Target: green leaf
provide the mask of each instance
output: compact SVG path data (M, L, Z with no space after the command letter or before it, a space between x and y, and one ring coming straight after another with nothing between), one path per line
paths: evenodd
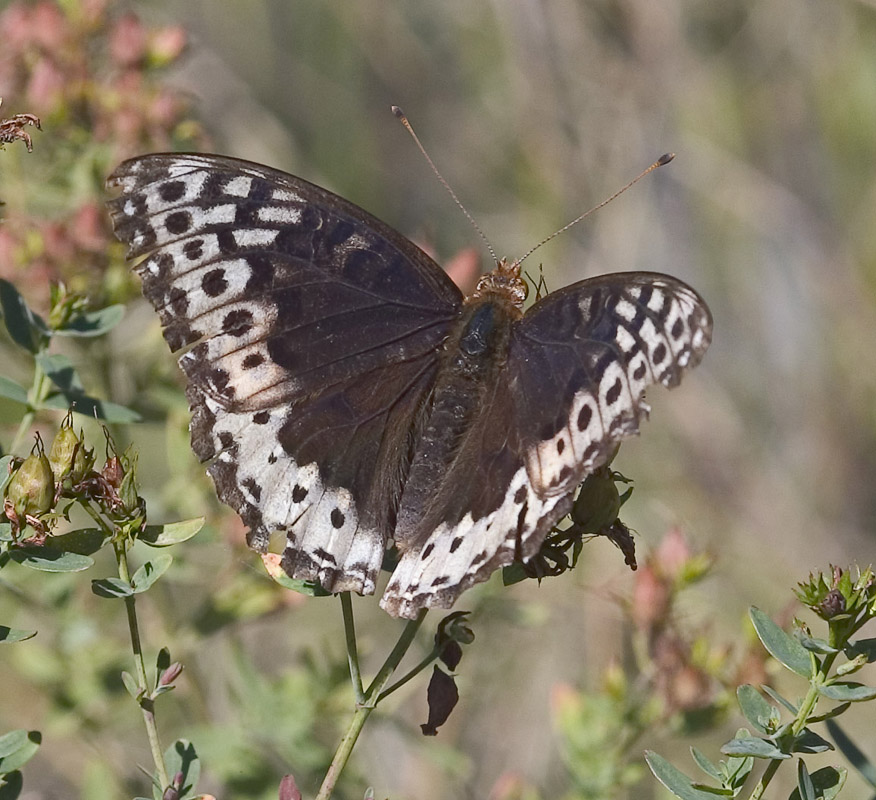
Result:
M870 638L852 642L845 648L845 652L848 658L852 659L862 654L866 655L868 663L873 663L876 659L876 638Z
M99 310L84 313L70 320L61 328L54 329L54 334L58 336L81 337L96 337L106 333L117 325L124 316L126 308L122 305L113 305Z
M824 752L833 750L833 746L828 742L817 734L805 727L795 739L792 750L798 752L811 754Z
M0 800L19 800L23 787L23 777L21 771L15 770L2 775L2 784L0 784Z
M131 582L134 593L140 593L149 589L170 566L173 560L171 554L157 554L156 557L140 566L131 577Z
M91 567L94 563L93 559L85 555L59 550L52 547L43 547L27 546L10 550L10 557L21 565L35 570L47 572L76 572L85 570Z
M847 778L847 770L843 768L839 769L829 766L818 770L811 774L809 782L813 791L812 797L823 800L834 800L842 788ZM794 790L790 796L789 800L802 800L809 796L802 793L799 783L799 766L798 768L798 788Z
M84 388L70 358L62 354L55 354L39 353L35 359L40 368L58 389L66 395L71 393L78 394L84 394Z
M202 528L205 522L205 517L191 519L162 525L150 525L146 527L145 531L138 536L139 540L152 547L160 548L181 543L195 536Z
M697 748L693 746L689 749L695 762L700 769L716 781L722 782L723 777L718 767L714 764Z
M802 676L808 678L812 677L813 666L810 655L797 639L788 635L771 620L766 614L755 607L750 607L750 616L756 632L763 645L772 656L789 669Z
M832 646L825 640L811 637L801 632L797 632L796 637L802 646L808 651L820 654L830 654L839 652L838 649Z
M0 396L7 399L23 405L28 405L28 395L27 390L16 382L4 376L0 376Z
M829 732L839 750L872 788L876 789L876 767L848 736L836 722L829 720L826 725Z
M876 687L871 687L855 682L838 682L831 684L817 686L818 692L829 699L840 701L856 702L867 701L876 698Z
M107 578L92 580L92 589L93 593L101 597L108 598L119 598L131 596L135 592L129 583L118 578Z
M13 460L13 456L4 456L0 458L0 493L3 490L11 478L9 471L9 466Z
M774 700L783 706L793 714L796 715L798 712L798 707L782 696L772 688L766 685L762 685L761 688L764 692Z
M7 522L0 522L0 541L11 542L13 539L11 529L11 524ZM4 553L5 560L1 566L8 562L8 553Z
M98 529L91 528L72 531L68 533L51 537L52 547L63 551L87 556L97 552L110 540L110 536Z
M128 671L122 671L121 674L122 681L127 691L132 698L139 702L142 692L141 688L139 687L135 678Z
M808 717L809 724L813 724L831 719L841 715L850 707L851 703L849 702L844 702L825 713L815 716Z
M714 800L715 794L695 787L688 777L660 755L650 750L645 750L645 759L655 778L671 792L682 800Z
M179 773L183 773L183 779L180 794L183 798L194 791L200 776L200 762L192 743L184 739L180 739L175 742L166 750L164 758L168 774L173 776Z
M38 352L49 333L46 325L42 318L30 309L21 295L13 285L6 280L0 279L0 315L11 338L16 344L34 354Z
M33 757L38 750L41 743L41 733L38 731L30 731L26 733L25 741L21 745L4 757L0 758L0 773L5 773L12 772L19 769Z
M34 637L38 633L35 631L29 631L18 629L14 629L0 625L0 643L12 643L26 640Z
M121 405L74 392L63 393L50 395L39 408L49 410L67 410L71 408L82 415L102 420L109 423L118 424L126 424L138 422L143 418L133 410Z
M754 737L734 738L721 747L721 752L727 755L736 756L750 756L756 758L779 759L790 759L790 755L783 752L766 740Z
M162 672L168 668L172 662L170 652L167 647L162 647L159 651L156 660L156 670L158 675L160 676Z
M798 784L797 790L800 800L818 800L816 796L814 784L804 762L801 758L798 762L798 768L797 772Z
M10 755L26 745L28 740L28 731L24 729L18 729L10 732L0 737L0 758L4 758Z
M522 563L515 562L510 565L502 568L502 581L504 586L509 586L525 580L529 578Z
M777 710L763 699L759 692L751 685L746 684L737 687L737 700L746 719L759 731L765 734L771 732L769 722L773 719L777 719Z

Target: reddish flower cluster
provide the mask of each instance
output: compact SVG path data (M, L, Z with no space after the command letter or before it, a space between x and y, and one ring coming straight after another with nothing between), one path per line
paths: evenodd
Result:
M14 172L22 183L0 182L0 195L7 203L0 232L0 276L15 280L26 295L29 286L45 288L46 281L64 279L83 291L82 274L101 278L107 265L112 236L102 206L104 198L103 178L121 158L145 151L169 149L179 146L196 149L204 144L200 129L188 116L188 101L179 91L160 81L161 70L179 59L187 43L182 27L148 28L133 13L111 14L109 0L91 0L22 2L18 0L0 13L0 95L5 101L4 110L11 114L25 110L41 118L44 132L35 142L36 150L26 162L26 169Z

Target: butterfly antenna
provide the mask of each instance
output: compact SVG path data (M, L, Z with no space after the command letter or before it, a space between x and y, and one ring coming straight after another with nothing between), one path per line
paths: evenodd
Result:
M452 188L439 171L416 134L403 111L397 106L392 106L392 112L406 129L413 139L416 145L426 160L439 181L448 192L457 206L458 206L485 244L494 262L498 263L499 259L485 234L459 199Z
M610 196L589 210L538 243L514 263L519 265L539 248L554 238L567 230L612 201L654 170L669 163L675 158L675 153L667 153L662 156L627 184Z

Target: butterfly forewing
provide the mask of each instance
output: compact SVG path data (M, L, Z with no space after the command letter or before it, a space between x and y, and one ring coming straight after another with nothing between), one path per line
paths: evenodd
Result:
M502 284L517 266L498 265L496 287L465 300L439 267L412 243L350 202L286 173L225 157L163 154L122 163L108 182L122 193L109 203L116 232L138 264L145 295L158 310L170 348L187 350L179 360L189 380L193 449L206 462L221 498L237 510L250 528L249 544L264 552L271 530L286 532L283 568L293 578L315 580L331 591L371 592L390 536L401 556L381 603L391 614L414 618L424 606L450 606L462 591L513 560L534 557L551 526L569 510L576 485L608 459L620 440L635 433L647 409L642 393L652 382L674 387L684 371L698 363L709 344L712 318L696 292L668 276L644 273L615 274L584 281L548 295L521 317L519 297Z
M289 542L284 563L292 577L317 580L330 589L373 592L416 419L432 387L440 346L463 298L441 270L414 245L354 205L293 176L243 162L211 156L155 155L124 162L109 181L123 192L109 204L117 234L129 247L129 256L148 256L138 266L146 296L158 310L171 349L189 348L180 361L189 379L188 395L193 412L193 447L200 458L208 461L221 498L238 510L251 529L250 544L264 550L270 530L286 530Z

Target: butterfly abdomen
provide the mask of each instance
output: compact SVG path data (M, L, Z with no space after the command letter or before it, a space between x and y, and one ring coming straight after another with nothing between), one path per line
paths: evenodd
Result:
M507 357L512 315L501 300L487 299L467 306L446 342L438 378L432 394L431 404L414 449L415 455L410 467L402 495L396 524L395 539L402 549L422 533L428 534L437 522L442 521L447 507L447 493L445 489L452 474L465 469L457 457L466 438L479 418L484 396L493 389ZM464 482L475 478L469 475Z

